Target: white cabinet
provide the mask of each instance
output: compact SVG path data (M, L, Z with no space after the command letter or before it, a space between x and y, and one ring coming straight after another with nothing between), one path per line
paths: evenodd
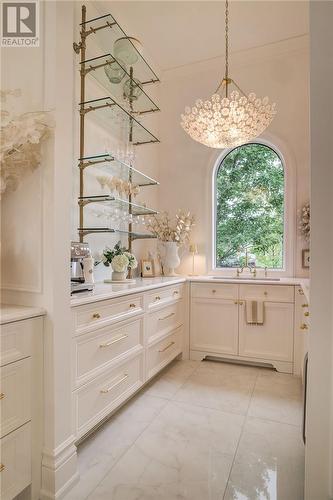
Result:
M249 357L269 360L293 362L293 317L294 305L289 303L281 302L264 302L264 325L257 325L247 324L245 314L245 301L240 307L239 336L239 355Z
M89 304L73 307L72 314L73 323L72 342L72 367L73 425L77 439L82 438L135 393L153 376L183 351L184 312L185 310L184 285L175 284L147 291L94 302Z
M190 355L192 359L203 359L207 356L214 356L241 361L265 363L275 366L277 370L289 373L293 372L294 322L294 286L282 285L240 284L196 283L191 285L190 316ZM264 301L264 324L248 324L246 320L246 307L252 301Z
M41 413L42 387L42 332L43 320L39 317L32 319L26 319L1 325L0 332L1 356L0 361L0 447L1 451L0 464L0 500L11 500L19 494L30 485L29 499L35 500L39 498L40 484L42 438L42 417Z
M191 302L190 337L190 345L191 349L199 351L206 351L212 353L238 354L238 300L193 298Z

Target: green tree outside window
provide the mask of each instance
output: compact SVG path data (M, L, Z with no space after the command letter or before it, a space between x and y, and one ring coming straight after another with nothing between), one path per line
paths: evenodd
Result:
M237 267L244 264L246 250L249 255L249 263L258 267L267 267L273 269L283 269L284 223L284 169L281 159L273 149L263 144L254 143L240 146L232 150L223 160L217 171L216 180L216 267Z

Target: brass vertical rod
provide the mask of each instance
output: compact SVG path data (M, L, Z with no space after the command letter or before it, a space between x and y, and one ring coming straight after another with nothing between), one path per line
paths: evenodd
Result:
M85 66L84 62L86 57L85 26L83 23L82 26L80 34L81 39L80 42L80 65L81 69L80 74L80 140L80 158L83 158L85 154L85 118L84 107L83 103L85 100ZM84 197L84 169L80 168L79 173L80 171L79 183L80 197ZM79 227L82 228L84 227L84 209L83 205L79 205ZM82 4L82 23L86 22L86 6ZM80 242L82 242L85 236L80 232Z
M229 72L229 7L228 0L226 0L225 5L225 70L226 90L226 97L228 97L228 92Z
M133 113L133 88L134 84L133 77L133 68L131 65L130 70L130 90L129 99L130 109ZM129 140L129 145L130 147L133 141L133 122L131 118L130 119ZM129 252L132 252L132 239L131 235L129 235L128 240L128 246ZM129 232L131 232L133 228L133 226L131 222L129 222L128 229ZM132 181L132 174L130 170L129 177L129 183L133 182ZM133 206L129 205L129 215L133 214L132 213L132 207ZM131 204L132 200L132 196L133 195L129 194L129 201ZM131 276L131 271L130 273L130 278Z

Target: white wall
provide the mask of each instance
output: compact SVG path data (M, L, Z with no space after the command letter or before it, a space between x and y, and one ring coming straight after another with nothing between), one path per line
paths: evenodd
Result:
M305 500L326 500L333 497L333 329L332 302L333 298L332 277L332 262L330 256L333 251L332 224L333 206L332 194L333 186L332 138L333 120L333 103L330 97L333 86L333 35L331 24L333 17L333 2L311 2L310 12L311 70L310 86L311 118L311 196L312 218L311 241L311 333L309 339L309 368L308 391L307 430Z
M196 99L208 97L214 92L223 74L223 60L219 58L170 70L163 74L161 106L162 110L161 127L161 150L160 154L161 172L160 176L161 186L160 208L173 211L179 208L190 209L196 216L197 224L193 233L193 239L199 246L196 272L205 273L207 264L206 258L210 247L210 205L209 201L211 172L220 150L213 150L193 141L183 130L180 125L180 116L186 105L193 105ZM277 103L278 112L264 137L280 148L288 162L288 166L294 173L298 183L290 187L294 192L298 210L309 198L309 186L308 73L308 38L305 36L237 53L231 56L231 76L245 92L255 91L261 97L268 95L272 101ZM295 252L295 275L304 277L306 273L301 267L301 249L307 246L298 235L295 228L293 236L297 241ZM191 258L184 258L179 271L190 272Z

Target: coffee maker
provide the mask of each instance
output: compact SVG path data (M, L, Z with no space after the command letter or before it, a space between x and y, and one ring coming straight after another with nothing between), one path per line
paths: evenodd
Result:
M90 256L91 252L88 243L80 242L71 242L71 293L74 293L84 291L92 291L94 287L94 283L86 283L84 275L84 269L83 262L85 258Z

